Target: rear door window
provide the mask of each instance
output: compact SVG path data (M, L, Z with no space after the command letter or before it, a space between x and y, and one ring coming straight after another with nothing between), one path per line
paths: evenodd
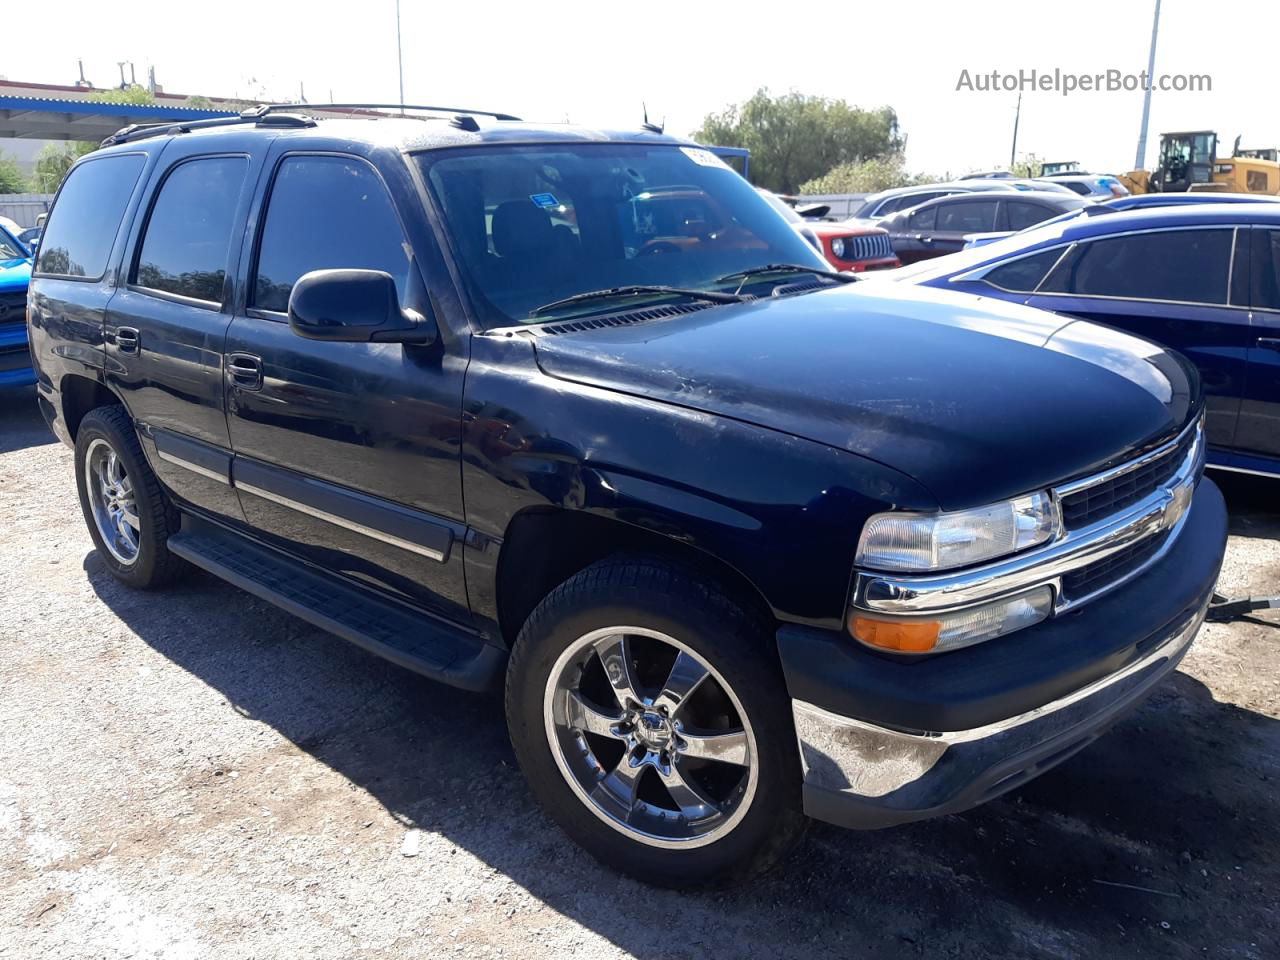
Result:
M1008 229L1012 231L1019 231L1044 221L1054 214L1054 209L1023 201L1006 201L1006 213Z
M1103 239L1081 244L1054 271L1040 291L1083 296L1212 304L1225 304L1235 231L1223 229L1164 231Z
M141 243L132 282L147 289L221 305L235 215L248 167L248 160L244 156L199 158L178 163L167 175L154 202Z
M995 224L998 202L993 200L962 201L943 203L938 207L937 230L943 232L969 233L974 232L988 232L995 229Z
M935 229L938 213L938 207L931 207L924 210L917 210L909 215L908 224L908 229L920 231L931 231Z
M385 185L369 163L354 157L316 156L290 156L280 164L270 195L260 244L250 305L262 310L286 313L292 287L304 273L322 269L366 269L387 272L395 281L401 302L405 299L412 262L411 253Z
M85 280L98 280L104 275L113 242L125 210L144 166L145 157L139 153L98 158L82 162L72 170L61 189L41 240L37 268L37 273Z

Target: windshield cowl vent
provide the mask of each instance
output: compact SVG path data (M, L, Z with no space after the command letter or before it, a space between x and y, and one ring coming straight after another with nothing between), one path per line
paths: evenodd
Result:
M825 282L816 277L778 286L771 291L771 296L775 298L783 297L795 294L832 286L829 282Z
M659 306L610 315L532 326L530 330L540 335L557 335L582 332L591 330L625 326L692 313L716 304L702 302Z

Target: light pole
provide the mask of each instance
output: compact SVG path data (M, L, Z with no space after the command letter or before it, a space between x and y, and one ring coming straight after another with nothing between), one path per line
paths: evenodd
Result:
M405 100L404 95L403 72L403 64L401 34L400 7L400 0L396 0L395 8L396 10L396 26L398 65L399 83L399 99L398 101L401 106L401 114L404 115L404 111L403 107Z
M1145 169L1145 159L1152 93L1152 88L1154 84L1154 70L1161 5L1161 0L1156 0L1154 14L1146 85L1141 123L1134 170L1140 170Z
M1010 167L1011 173L1016 162L1016 154L1022 95L1022 91L1019 90L1013 133L1010 160Z

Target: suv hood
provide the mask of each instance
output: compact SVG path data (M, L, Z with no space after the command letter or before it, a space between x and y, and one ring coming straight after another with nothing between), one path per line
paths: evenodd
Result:
M1150 342L1104 327L992 299L905 285L858 284L796 296L716 307L669 319L559 333L554 322L538 330L534 340L539 368L550 376L730 417L840 448L897 469L929 488L943 509L964 508L1035 490L1111 466L1168 439L1200 411L1199 376L1188 362Z

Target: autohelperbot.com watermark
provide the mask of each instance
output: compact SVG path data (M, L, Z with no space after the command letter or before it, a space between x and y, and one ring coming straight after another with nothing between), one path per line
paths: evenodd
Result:
M981 92L1053 92L1066 96L1077 92L1092 93L1100 92L1109 93L1153 90L1159 92L1211 92L1213 88L1212 76L1208 74L1129 72L1114 68L1092 73L1078 73L1055 68L1049 71L1033 68L1014 71L972 71L962 68L956 84L956 91Z

